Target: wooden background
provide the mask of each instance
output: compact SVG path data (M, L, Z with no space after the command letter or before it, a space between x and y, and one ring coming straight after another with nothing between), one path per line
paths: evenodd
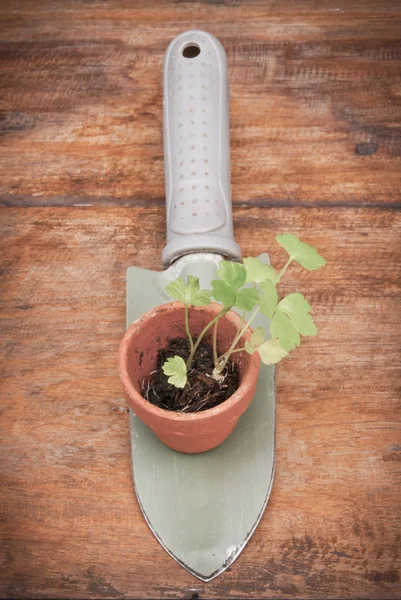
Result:
M395 0L267 0L149 1L111 0L17 0L0 4L0 189L1 255L0 596L4 598L401 598L401 214L401 4ZM125 268L132 264L158 269L165 236L161 79L162 57L168 43L179 31L199 27L217 35L226 48L230 70L232 174L235 236L246 256L269 250L273 262L282 260L273 236L288 230L317 246L329 264L316 274L292 269L287 289L300 288L313 303L320 336L306 343L277 368L277 467L274 487L267 511L245 551L229 570L207 585L193 578L167 555L149 531L134 498L130 469L128 415L117 372L117 348L125 326Z

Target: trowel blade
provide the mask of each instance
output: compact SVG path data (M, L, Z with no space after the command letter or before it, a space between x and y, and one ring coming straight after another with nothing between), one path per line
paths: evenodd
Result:
M195 455L182 454L168 448L130 410L132 462L134 485L139 505L150 528L165 550L184 568L202 581L210 581L230 566L239 555L251 536L261 518L268 501L273 482L275 458L275 390L274 367L262 365L255 396L230 437L220 446L212 451ZM222 257L211 254L192 254L179 259L165 271L158 272L132 267L127 270L127 327L148 310L170 300L164 289L169 281L181 275L185 280L188 274L198 276L202 287L210 287L211 280L216 277L217 266ZM265 254L257 257L269 264L269 257ZM255 320L255 326L264 325L262 316L260 324Z

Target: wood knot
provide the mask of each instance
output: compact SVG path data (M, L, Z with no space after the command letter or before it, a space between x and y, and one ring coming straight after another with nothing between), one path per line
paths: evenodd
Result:
M376 142L370 142L368 143L362 143L356 144L355 149L355 153L359 155L366 156L373 155L377 150L379 146Z

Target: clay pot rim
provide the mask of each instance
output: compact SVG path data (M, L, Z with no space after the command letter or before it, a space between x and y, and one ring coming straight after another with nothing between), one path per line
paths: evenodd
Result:
M229 413L235 404L239 403L246 392L246 387L250 386L256 372L257 376L260 363L260 358L258 353L249 356L250 363L248 373L241 383L236 392L221 404L217 406L198 413L183 414L154 406L148 401L136 390L129 377L126 363L128 355L128 349L132 338L140 328L143 322L155 317L159 314L167 311L172 312L178 309L183 309L183 304L179 302L169 302L152 309L133 322L126 331L120 344L119 353L119 373L125 392L147 412L160 419L164 419L168 421L191 422L201 423L225 412ZM237 328L242 327L246 322L235 312L231 310L222 318L229 320L235 324ZM212 319L221 309L221 305L214 303L194 309L197 310L204 310L211 313ZM252 329L250 328L243 334L242 339L250 341L252 334Z

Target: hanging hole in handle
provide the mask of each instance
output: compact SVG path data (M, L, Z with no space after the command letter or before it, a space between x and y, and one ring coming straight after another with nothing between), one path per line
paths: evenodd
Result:
M183 48L182 53L183 56L188 59L197 57L200 53L201 52L200 47L196 44L194 43L190 43Z

